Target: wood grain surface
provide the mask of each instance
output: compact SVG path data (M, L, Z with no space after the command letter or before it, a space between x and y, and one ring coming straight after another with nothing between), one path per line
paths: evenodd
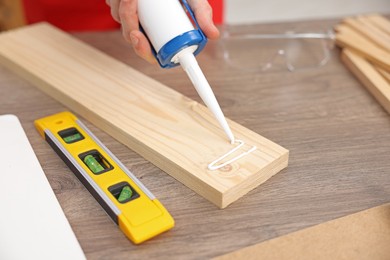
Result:
M389 52L390 52L390 35L385 32L378 26L372 23L369 16L367 17L363 16L357 17L350 17L344 20L343 23L348 25L363 36L367 38L372 42L376 44L379 47Z
M342 53L341 58L344 63L357 78L390 114L390 86L388 82L389 78L389 68L385 69L376 63L375 56L382 52L381 56L386 59L390 58L390 37L384 29L382 25L384 20L390 28L390 20L378 15L370 15L351 17L344 19L342 24L336 26L336 42L342 48ZM352 39L356 40L355 44L359 45L365 51L363 52L350 44ZM378 17L381 23L377 24Z
M12 113L18 116L67 217L88 259L202 259L215 257L232 251L390 201L390 117L354 76L341 63L338 49L333 50L331 60L323 67L290 72L286 70L265 73L232 68L223 60L219 41L211 41L198 58L226 116L233 120L290 150L289 167L224 210L219 209L81 117L83 121L132 172L160 199L176 220L176 228L139 246L135 246L124 236L99 205L62 161L42 139L32 125L35 119L68 109L4 67L0 67L0 114ZM80 33L75 36L170 87L195 100L200 101L186 75L179 69L165 70L151 66L136 56L123 39L120 32ZM328 20L286 24L274 24L235 27L230 29L244 31L276 32L300 29L311 32L331 28L340 20Z
M377 67L376 66L377 71L390 83L390 72L387 71L381 68Z
M385 50L381 48L376 44L371 41L372 37L370 38L364 36L360 34L351 27L344 24L340 24L335 27L337 32L336 37L336 41L339 46L344 47L350 48L357 52L368 60L378 65L387 70L390 70L390 53ZM385 46L389 48L390 42L385 42L380 46ZM377 36L373 31L369 31ZM382 39L379 35L379 39Z
M390 113L390 85L385 76L387 72L385 71L381 72L376 69L373 65L362 57L352 51L353 50L343 49L341 57L343 62L360 81L367 89L378 101L384 108L384 109Z
M381 30L389 35L390 35L390 23L388 19L388 16L387 18L382 16L378 14L372 14L370 15L364 15L361 17L359 17L363 22L368 23L372 25L380 28Z
M252 131L232 121L229 124L236 138L245 142L244 146L218 164L240 155L254 146L258 148L241 158L217 170L209 170L207 165L237 146L231 144L212 114L207 108L137 71L46 23L41 23L0 34L0 62L32 83L38 88L90 121L167 173L219 207L224 208L267 180L287 166L288 160L288 151L280 146Z

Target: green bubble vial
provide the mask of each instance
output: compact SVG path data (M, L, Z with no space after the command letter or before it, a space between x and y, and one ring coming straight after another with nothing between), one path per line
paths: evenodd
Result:
M104 167L97 161L93 155L87 155L84 159L85 164L86 164L91 171L95 174L96 174L104 170Z
M119 202L123 202L131 198L133 194L133 192L129 186L125 186L121 191L120 196L119 194L118 200Z
M76 141L82 139L82 137L80 133L78 133L68 136L64 137L63 140L67 143L71 143Z

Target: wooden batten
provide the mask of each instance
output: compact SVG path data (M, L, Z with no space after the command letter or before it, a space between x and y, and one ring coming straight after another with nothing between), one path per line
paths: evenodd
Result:
M350 70L363 84L367 89L376 99L383 107L390 114L390 85L388 81L376 70L374 66L351 50L344 49L342 52L342 59L344 63Z
M390 53L375 44L367 38L360 34L352 28L344 24L336 26L336 42L340 47L352 49L368 60L387 70L390 70Z
M210 112L202 105L190 99L82 42L51 26L43 23L0 34L0 61L43 91L100 128L196 192L221 208L225 207L253 189L287 166L288 162L288 150L228 119L234 135L248 144L257 146L258 150L219 170L211 171L206 168L208 164L232 148L225 135Z
M354 17L349 17L343 20L343 23L336 26L336 42L342 49L342 59L344 63L350 70L362 83L384 108L390 114L390 26L390 22L386 18L376 14L362 15Z

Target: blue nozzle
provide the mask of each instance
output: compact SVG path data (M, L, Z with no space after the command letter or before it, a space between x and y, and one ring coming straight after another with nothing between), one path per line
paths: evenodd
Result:
M207 42L207 38L204 34L199 25L195 17L194 13L186 0L181 0L184 6L187 10L196 26L196 29L189 31L178 36L171 40L167 43L160 49L157 54L152 47L153 52L157 60L162 68L171 68L179 65L179 64L172 62L172 58L179 52L184 49L188 47L196 45L198 47L194 53L196 55L204 48Z
M178 53L182 50L188 47L196 45L198 47L194 53L196 55L204 48L207 42L207 39L201 30L197 29L198 30L192 30L182 34L174 38L164 45L157 54L155 52L155 55L159 63L162 68L170 68L180 65L177 63L172 62L172 58Z

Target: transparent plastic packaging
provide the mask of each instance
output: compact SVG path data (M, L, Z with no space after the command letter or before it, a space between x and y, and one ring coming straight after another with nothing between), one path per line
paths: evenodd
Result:
M231 66L241 70L248 70L262 72L281 70L285 70L294 71L304 69L321 67L329 61L334 44L334 34L332 30L321 31L317 32L307 32L289 31L282 33L274 33L251 32L250 30L232 31L228 28L224 28L220 42L224 60Z

